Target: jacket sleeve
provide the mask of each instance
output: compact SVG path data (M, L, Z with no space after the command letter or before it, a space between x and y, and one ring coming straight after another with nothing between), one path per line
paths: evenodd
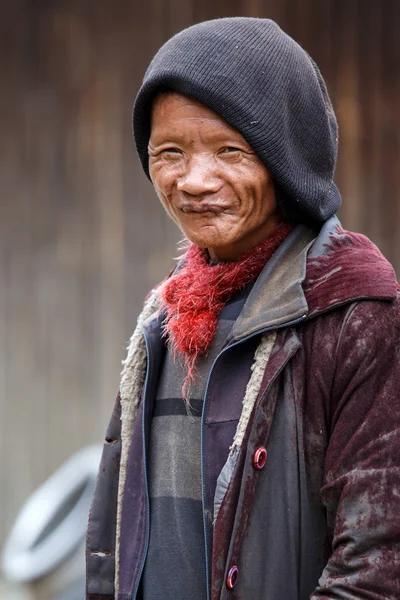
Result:
M86 538L86 600L112 600L114 596L115 552L117 501L121 444L121 413L120 398L118 394L105 438L97 480L89 514L89 520Z
M339 340L332 393L331 428L325 463L324 484L321 491L321 500L326 509L328 524L333 533L331 556L310 599L383 600L400 599L400 301L391 302L363 301L356 304L342 330Z

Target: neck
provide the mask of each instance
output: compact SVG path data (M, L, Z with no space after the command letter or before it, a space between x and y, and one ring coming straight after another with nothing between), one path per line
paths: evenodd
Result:
M209 247L207 249L211 264L215 264L223 262L231 262L239 260L241 257L254 247L267 240L272 236L283 222L279 213L270 218L261 230L250 234L239 240L223 246Z

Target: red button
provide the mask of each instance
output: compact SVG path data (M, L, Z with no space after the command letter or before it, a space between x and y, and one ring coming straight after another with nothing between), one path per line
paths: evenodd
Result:
M237 566L235 565L233 566L232 566L228 573L226 583L228 589L233 589L236 585L238 581L239 574L239 570Z
M267 451L265 447L262 446L258 448L254 454L253 461L253 465L255 469L260 470L265 466L267 459Z

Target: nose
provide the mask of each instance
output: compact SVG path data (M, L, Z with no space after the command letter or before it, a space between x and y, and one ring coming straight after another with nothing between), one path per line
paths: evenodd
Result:
M222 183L217 174L211 158L205 157L196 157L188 161L185 166L185 170L177 182L177 187L178 191L183 192L189 195L194 196L216 193L221 187Z

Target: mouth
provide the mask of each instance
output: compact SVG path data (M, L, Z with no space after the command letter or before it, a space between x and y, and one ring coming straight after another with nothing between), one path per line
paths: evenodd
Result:
M219 214L225 211L228 207L223 205L203 202L204 203L188 203L182 204L179 208L182 212L187 213L191 213L204 214L206 213Z

